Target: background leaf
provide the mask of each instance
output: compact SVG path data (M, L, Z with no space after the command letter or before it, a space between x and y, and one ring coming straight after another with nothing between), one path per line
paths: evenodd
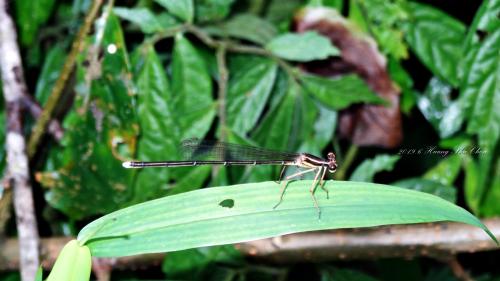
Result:
M55 0L19 0L12 2L15 4L16 18L17 25L18 25L20 30L19 35L20 35L21 43L25 46L32 44L36 38L38 31L39 27L45 23L49 18L52 12L54 6Z
M148 9L146 8L134 8L120 7L116 7L112 9L116 15L137 25L141 30L143 32L147 34L157 32L165 29L171 26L175 25L176 21L174 18L166 19L161 20ZM166 13L163 17L166 15L169 17Z
M300 34L292 33L283 34L276 37L268 43L266 44L265 48L277 56L287 60L300 61L307 61L325 59L330 56L338 55L340 52L337 48L332 45L329 39L315 32L309 31Z
M322 77L313 75L302 75L301 78L302 83L305 89L325 105L329 106L333 109L343 109L354 103L373 103L382 104L387 102L375 94L366 84L362 79L355 75L351 74L332 79Z
M440 197L451 202L456 202L456 189L448 185L445 185L437 181L427 179L417 178L410 178L391 183L392 185L413 190L419 191L435 195Z
M365 160L354 171L351 175L349 180L353 181L372 182L375 174L382 171L391 171L394 167L395 163L401 158L396 155L378 155L372 159Z
M102 42L102 46L113 44L117 48L115 53L105 52L101 64L97 67L101 75L89 81L86 75L87 69L80 63L77 69L77 88L80 92L75 98L74 105L64 120L65 135L60 147L51 151L46 169L40 176L41 184L50 189L46 194L46 198L51 206L63 212L70 217L76 219L112 211L130 203L135 195L132 188L130 188L135 172L123 169L118 151L124 155L131 155L133 151L133 141L136 137L137 120L135 111L132 107L131 86L129 61L119 21L114 15L110 14L105 26ZM86 57L87 53L81 53L78 59L82 61Z
M449 137L458 131L462 124L464 114L458 101L451 101L451 95L452 89L450 85L441 81L436 78L432 78L429 83L423 95L419 95L417 105L424 116L431 124L439 134L441 138Z
M234 0L195 0L195 8L196 6L195 14L197 22L201 22L216 21L224 19L229 13Z
M465 210L442 199L429 194L377 184L349 182L329 181L325 186L336 196L329 200L322 194L317 194L317 198L322 210L322 216L320 220L307 189L312 181L298 181L289 184L284 200L278 208L273 210L280 191L276 183L268 182L246 185L227 186L200 190L168 197L129 207L103 217L86 226L78 235L78 240L90 248L93 256L100 257L122 256L144 253L172 251L196 247L232 243L274 236L287 233L313 230L370 226L400 223L412 223L451 220L470 224L488 231L481 222ZM234 208L222 208L219 203L226 199L234 199ZM253 227L258 222L259 228Z
M227 97L227 118L228 126L242 133L247 133L253 128L261 115L267 102L274 83L277 71L277 65L272 61L265 58L245 56L233 59L230 68L230 73L232 73L229 83Z
M64 63L66 56L64 49L61 46L57 45L52 49L50 51L46 57L36 86L35 95L36 100L43 106L46 102L46 101L52 90L52 88L56 80L58 79L60 71Z
M465 26L457 20L443 12L433 7L409 1L408 6L409 20L405 26L405 37L409 45L419 58L433 73L441 79L454 86L459 84L457 71L459 62L462 55L461 44L465 37Z
M168 0L155 0L156 2L164 7L172 14L185 21L189 23L193 22L194 14L194 9L193 0L174 0L176 1Z
M174 94L174 107L176 116L183 116L179 119L180 133L181 138L177 141L180 143L180 140L194 137L199 138L203 138L208 131L215 115L215 105L212 98L212 84L208 70L204 60L194 46L183 35L178 34L175 40L175 44L173 52L172 71L172 91Z
M226 37L227 36L245 40L262 45L264 45L274 37L275 37L277 32L275 28L272 24L261 18L251 14L241 14L234 17L220 25L207 28L210 33Z

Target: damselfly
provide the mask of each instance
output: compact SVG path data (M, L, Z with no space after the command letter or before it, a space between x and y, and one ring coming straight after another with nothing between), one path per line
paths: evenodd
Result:
M282 152L250 146L214 141L208 141L196 139L189 139L182 142L181 148L184 152L188 160L178 161L160 161L156 162L128 161L123 163L123 167L128 168L167 167L178 167L208 165L222 165L226 166L239 165L279 165L283 166L281 170L278 182L281 182L282 178L287 167L292 166L305 169L285 177L279 201L274 207L275 208L282 202L284 194L288 181L308 173L315 173L314 179L310 189L314 204L318 211L318 215L320 215L320 210L314 192L318 184L326 192L328 198L328 192L324 185L324 179L327 171L333 174L337 168L335 153L329 152L326 160L316 156L306 153L298 153Z

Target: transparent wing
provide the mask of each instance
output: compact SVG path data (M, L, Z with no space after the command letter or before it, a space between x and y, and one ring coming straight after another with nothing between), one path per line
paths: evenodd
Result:
M282 152L255 147L215 141L205 140L201 140L194 138L182 141L181 148L187 160L203 160L226 161L236 160L247 161L265 161L272 160L293 161L300 155L296 153Z

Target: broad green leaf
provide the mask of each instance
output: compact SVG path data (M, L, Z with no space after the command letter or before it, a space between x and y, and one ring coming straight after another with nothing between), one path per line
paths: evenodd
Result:
M235 0L194 0L195 5L196 9L195 12L195 16L196 22L203 22L218 21L224 19L230 12L231 7Z
M164 7L172 14L185 21L189 23L193 23L194 13L194 9L193 0L155 0L155 3L156 2Z
M462 58L462 53L461 46L465 38L465 28L464 24L445 13L431 6L421 4L414 2L409 2L408 7L409 19L404 26L405 32L405 37L409 45L421 61L437 76L453 86L457 86L459 83L457 72L459 63Z
M256 140L261 147L278 150L290 150L288 139L291 133L292 121L291 116L293 115L294 103L294 95L296 94L291 91L297 91L295 86L293 89L291 86L280 104L266 114L261 124L256 129L252 136L252 138Z
M60 45L56 45L47 53L40 75L37 82L35 93L35 97L38 102L42 105L46 104L47 99L51 93L54 84L58 78L62 67L64 63L66 55L65 51Z
M149 9L145 8L134 8L120 7L116 7L112 9L116 15L135 24L140 28L142 32L147 33L152 33L160 31L165 29L169 27L164 25L165 22L161 22L156 15L153 14ZM172 20L172 26L176 22Z
M351 175L349 180L353 181L357 181L372 182L375 174L382 171L392 171L396 162L401 158L397 155L388 155L382 154L384 155L378 155L372 159L369 159L362 162Z
M352 74L333 79L312 75L302 75L301 78L302 83L305 89L317 99L325 105L337 110L345 108L354 103L369 103L384 104L387 102L378 96L368 87L364 81L354 74Z
M479 139L479 147L487 152L479 158L479 166L480 176L477 183L478 187L478 194L484 194L491 178L489 175L496 145L500 136L500 112L497 105L500 104L500 52L500 28L486 37L478 46L474 46L466 59L470 64L467 68L470 70L465 74L460 91L460 101L462 105L462 109L465 113L469 121L467 128L467 132L473 134L477 134Z
M325 59L331 56L339 55L340 51L332 45L329 39L315 32L310 31L302 33L289 33L280 35L276 37L268 43L266 44L265 48L275 55L281 58L294 61L308 61Z
M312 131L317 112L316 108L313 102L308 96L303 94L300 87L294 83L289 83L287 92L282 101L273 109L267 113L259 127L256 128L252 137L263 147L279 150L290 151L295 150L301 142L309 136Z
M311 133L301 144L298 151L305 152L315 155L322 156L321 153L325 146L332 141L337 124L337 120L338 116L337 111L331 109L323 105L316 101L315 105L318 110L318 117L317 117L313 127L313 131Z
M86 48L78 57L79 62L76 71L76 88L77 92L73 106L64 120L65 135L60 145L53 148L50 152L48 163L44 172L40 174L41 184L49 189L45 197L50 205L74 219L78 219L93 215L105 213L130 204L135 196L132 186L135 171L123 169L121 162L124 157L133 157L138 125L132 99L133 92L129 61L119 21L114 15L110 14L105 25L101 47L105 49L112 44L116 47L116 52L111 53L106 51L99 65L94 65L91 71L81 63L87 58ZM96 76L89 79L89 72Z
M482 223L467 211L445 200L430 194L384 185L368 183L333 181L328 181L325 186L334 196L328 200L323 192L317 192L316 197L322 212L320 219L308 190L312 181L296 181L289 184L283 201L277 208L273 208L280 195L279 185L273 182L269 182L209 188L166 197L129 207L102 217L85 226L78 235L78 241L89 248L94 257L114 257L159 252L167 252L199 247L235 243L291 233L327 229L363 227L392 224L402 224L444 221L453 221L465 223L482 228L493 239L495 238ZM234 200L234 206L230 208L219 206L220 202L228 199Z
M168 159L177 153L179 142L179 133L172 107L172 96L166 74L162 65L153 47L147 46L145 50L144 64L137 80L137 102L138 118L140 129L140 136L137 143L137 159L144 161L160 161ZM144 169L139 171L135 182L136 192L142 196L136 200L144 201L142 198L151 198L161 190L165 191L167 189L168 177L168 169Z
M441 138L448 138L459 130L463 121L463 111L461 110L459 102L451 100L451 93L452 89L450 85L434 77L430 81L423 95L418 96L417 105L424 116L431 124L439 134Z
M227 36L245 40L262 45L264 45L274 37L275 37L277 32L274 26L266 20L251 14L241 14L234 17L220 25L209 28L208 31L217 35L223 36L227 37Z
M55 0L18 0L11 3L15 4L16 18L17 25L19 26L19 33L22 45L27 46L32 44L36 37L38 32L39 27L44 24L49 18L52 12L54 6Z
M427 179L419 178L410 178L391 183L392 185L413 190L419 191L435 195L440 197L451 202L456 202L456 188L449 185L445 185L437 181Z
M448 186L452 186L460 171L461 167L461 159L459 155L453 154L455 155L451 155L438 163L438 164L426 172L423 176L423 178L435 181Z
M240 63L234 64L230 68L231 75L228 87L227 98L227 125L231 128L241 133L248 133L255 125L262 113L266 104L274 83L277 71L277 65L272 61L265 58L245 56L239 59Z
M80 245L77 240L72 240L64 246L57 259L46 281L87 281L90 279L91 267L91 255L88 247Z
M183 118L178 118L178 123L180 127L180 132L181 140L194 137L203 138L208 131L215 115L216 106L212 97L212 82L205 62L196 49L181 33L176 36L173 53L172 70L172 91L174 98L174 107L175 116L180 116Z

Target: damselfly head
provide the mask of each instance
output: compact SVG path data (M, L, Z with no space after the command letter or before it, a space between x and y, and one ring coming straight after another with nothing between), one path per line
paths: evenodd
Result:
M334 173L336 171L337 167L336 158L334 153L333 152L329 152L327 156L328 162L328 169L330 173Z

